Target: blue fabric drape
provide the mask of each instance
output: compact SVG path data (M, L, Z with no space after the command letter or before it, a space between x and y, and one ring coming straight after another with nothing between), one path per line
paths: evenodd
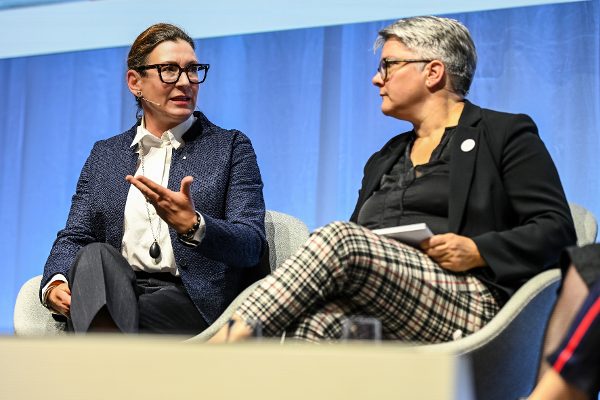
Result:
M212 121L224 127L242 129L253 141L263 175L267 207L297 216L313 228L337 219L347 219L356 201L364 164L370 155L395 134L411 128L406 124L381 115L380 98L370 81L379 58L371 50L377 31L391 21L198 40L199 59L212 65L206 82L200 88L199 107ZM64 226L75 184L84 161L95 141L119 133L134 123L135 108L132 95L127 91L124 78L126 47L91 51L0 60L0 130L3 140L0 155L0 249L3 277L0 281L0 332L11 333L14 301L21 283L40 273L57 231ZM530 114L538 124L541 135L557 165L569 200L583 205L600 217L600 188L595 158L600 149L600 0L586 2L451 15L465 23L473 34L480 60L469 99L483 107Z

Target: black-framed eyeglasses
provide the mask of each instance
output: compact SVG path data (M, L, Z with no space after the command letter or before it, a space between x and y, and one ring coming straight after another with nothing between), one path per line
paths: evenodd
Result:
M428 63L434 60L422 59L404 59L386 58L382 58L378 66L377 71L380 75L383 81L386 81L388 77L388 70L390 66L402 63L406 65L410 63L416 63L421 62Z
M183 68L176 64L168 63L166 64L158 64L146 65L135 68L135 70L140 71L151 69L157 69L160 78L163 83L172 84L176 83L180 78L184 70L190 83L195 84L199 84L205 81L210 64L190 64Z

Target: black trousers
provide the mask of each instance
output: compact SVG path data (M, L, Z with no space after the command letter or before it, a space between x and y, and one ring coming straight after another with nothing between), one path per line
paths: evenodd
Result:
M87 332L99 312L106 312L120 331L126 333L158 333L194 335L206 329L208 325L195 306L185 289L180 279L168 273L153 273L135 272L118 250L105 243L93 243L81 249L70 269L69 278L71 294L71 304L69 326L74 332Z

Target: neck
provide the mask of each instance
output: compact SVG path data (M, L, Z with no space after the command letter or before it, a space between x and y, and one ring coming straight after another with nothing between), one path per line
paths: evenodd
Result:
M173 128L178 125L184 121L169 121L167 122L163 121L159 121L155 118L153 118L151 114L144 113L144 128L158 138L161 138L164 132Z
M431 99L430 104L425 105L422 109L425 110L416 121L413 121L413 127L417 137L424 138L442 135L446 127L457 125L464 108L464 102L462 98L457 98L435 99Z
M163 133L169 129L170 129L170 127L166 127L166 125L156 124L148 121L148 118L144 117L144 128L158 138L161 138Z

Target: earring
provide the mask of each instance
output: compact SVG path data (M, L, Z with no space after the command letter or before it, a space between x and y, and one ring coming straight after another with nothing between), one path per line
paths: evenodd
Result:
M142 92L138 90L137 93L137 97L142 97Z

